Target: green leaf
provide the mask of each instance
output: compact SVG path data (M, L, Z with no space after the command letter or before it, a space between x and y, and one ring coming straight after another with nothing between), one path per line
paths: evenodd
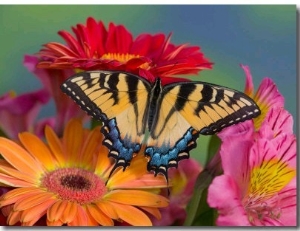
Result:
M209 162L214 156L218 151L221 145L221 141L219 137L216 135L212 135L210 140L209 140L207 152L208 154L206 160L206 166Z
M207 198L208 188L206 188L203 192L200 201L197 212L193 221L192 226L213 226L215 225L215 221L217 217L217 210L210 208L208 204L207 203Z
M208 186L209 186L213 179L213 176L209 174L208 170L203 170L199 175L196 181L193 195L186 209L187 215L186 219L184 223L185 226L197 225L200 223L205 224L205 219L207 219L206 216L208 216L210 211L208 211L213 209L209 208L207 204L205 205L206 201L207 191ZM212 221L207 220L209 224L213 225ZM201 222L199 219L200 216Z

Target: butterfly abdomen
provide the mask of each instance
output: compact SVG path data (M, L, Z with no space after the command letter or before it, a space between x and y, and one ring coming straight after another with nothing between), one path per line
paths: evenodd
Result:
M154 117L156 113L157 109L157 103L160 96L162 87L161 84L161 80L158 78L157 78L150 92L149 97L149 105L148 110L146 114L148 114L148 119L147 117L148 123L148 129L150 132L153 123Z

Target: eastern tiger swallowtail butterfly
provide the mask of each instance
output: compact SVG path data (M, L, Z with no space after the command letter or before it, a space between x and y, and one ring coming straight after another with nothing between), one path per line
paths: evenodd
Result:
M178 161L189 158L189 151L196 147L196 140L200 134L207 135L214 134L226 127L255 117L260 114L260 110L253 100L243 93L229 88L199 81L195 82L177 82L162 86L159 77L153 84L141 77L129 73L113 71L89 71L76 74L64 82L61 87L63 92L70 96L79 106L95 119L104 122L101 131L104 135L103 144L109 148L109 156L116 160L111 173L118 167L122 166L124 170L130 163L133 156L140 151L142 144L146 143L145 154L148 159L147 171L154 171L155 176L159 173L163 174L168 181L167 171L169 167L177 167Z

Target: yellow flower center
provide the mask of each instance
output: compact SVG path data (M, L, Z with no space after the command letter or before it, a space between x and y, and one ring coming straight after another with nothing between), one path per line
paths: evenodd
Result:
M296 173L295 169L290 168L287 163L280 160L274 159L270 159L272 160L265 161L259 166L255 167L252 171L250 177L250 184L248 188L248 192L244 198L244 206L246 209L250 222L255 222L256 219L262 220L263 218L267 216L271 218L279 218L281 212L280 203L280 199L277 193L281 190L295 177Z
M101 58L105 59L116 60L120 62L121 63L125 63L132 59L136 58L140 58L141 56L135 54L121 53L106 53L102 55ZM144 64L140 65L140 68L148 70L150 67L149 63L145 62Z
M177 195L181 193L184 189L187 183L187 179L186 175L182 174L182 173L179 172L181 171L178 171L173 175L171 185L172 183L172 195Z
M53 171L44 176L42 180L42 186L47 188L49 192L50 191L56 193L60 199L65 200L71 201L75 201L80 204L85 204L90 203L99 199L104 195L107 191L104 181L92 172L79 168L62 168Z

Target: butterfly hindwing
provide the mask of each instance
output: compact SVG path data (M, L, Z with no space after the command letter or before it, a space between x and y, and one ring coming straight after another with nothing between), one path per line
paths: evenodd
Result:
M189 151L196 146L196 140L199 134L209 135L214 134L226 127L246 120L255 117L260 114L260 110L252 99L243 93L222 86L200 82L181 82L167 85L163 88L159 99L157 103L156 113L150 131L150 136L147 142L146 155L150 157L148 165L148 170L154 170L155 174L160 172L167 177L167 169L172 166L177 166L179 160L189 158Z
M97 71L90 71L76 74L67 80L62 86L62 90L79 104L81 108L94 118L103 122L101 130L104 136L103 144L107 146L110 150L109 155L117 160L113 170L119 166L123 166L124 170L129 165L133 155L140 150L145 131L147 107L149 99L150 84L143 80L138 76L130 75L121 72Z

